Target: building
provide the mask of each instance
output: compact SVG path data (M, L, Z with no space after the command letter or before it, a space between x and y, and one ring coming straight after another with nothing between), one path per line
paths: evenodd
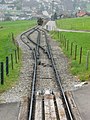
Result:
M3 0L1 0L0 3L0 10L15 10L16 8L14 4L15 3L8 2L7 4L7 1Z
M90 13L88 12L83 11L79 10L76 14L76 17L79 17L90 16Z

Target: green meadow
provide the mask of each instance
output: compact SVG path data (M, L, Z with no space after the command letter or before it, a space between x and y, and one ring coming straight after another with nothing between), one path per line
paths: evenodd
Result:
M15 37L24 31L36 25L36 21L32 20L34 21L30 21L31 20L27 21L14 21L0 22L0 62L4 62L5 64L6 56L10 57L8 58L11 59L10 56L12 53L14 57L15 55L15 49L17 49L15 45L13 44L12 37L12 33L14 34L14 38ZM11 66L10 65L9 76L4 75L4 85L1 85L0 83L0 93L4 92L6 90L12 86L14 85L18 78L20 70L21 64L21 49L20 52L20 58L17 65L15 62L15 59L14 62L14 68L15 69L11 70Z
M90 80L90 33L85 33L69 32L58 32L52 31L51 33L52 37L60 43L60 47L62 47L63 51L69 59L70 68L69 68L72 74L78 77L81 81ZM71 21L75 21L76 23L80 23L80 20L84 22L85 20L85 23L82 23L88 25L85 27L81 26L81 24L78 24L78 30L90 30L89 25L90 24L88 20L90 20L90 18L76 18L74 19L63 19L58 21L59 25L63 23L64 24L64 21L65 23L66 24L65 20L66 21L69 21L69 23L73 23L72 28L69 28L71 27L67 25L66 28L65 27L64 25L64 30L65 29L72 29L73 27L75 31L75 28L76 30L74 22ZM82 47L82 52L80 52L81 50ZM61 26L56 26L59 27ZM81 64L80 62L81 59ZM81 53L81 57L80 55Z
M82 17L80 18L73 18L69 19L71 18L67 19L63 19L57 20L57 24L58 28L63 29L67 29L80 30L87 30L88 31L89 30L90 32L90 17Z
M10 21L8 22L0 22L0 27L2 27L0 30L0 61L4 60L5 56L7 56L11 53L12 53L15 48L15 47L12 41L12 37L11 37L13 32L15 38L18 34L19 34L25 30L26 30L34 25L35 25L35 21Z

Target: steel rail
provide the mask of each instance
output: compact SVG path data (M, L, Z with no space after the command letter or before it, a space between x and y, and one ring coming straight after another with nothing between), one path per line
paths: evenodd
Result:
M30 45L27 44L23 39L23 35L27 36L25 34L29 32L30 32L29 35L36 31L37 27L36 25L34 28L33 26L33 28L28 30L24 32L20 35L20 38L24 44L26 44L30 49L30 50L34 51L33 50L30 46Z
M39 32L37 28L38 33L37 42L36 51L37 49L37 56L39 59L40 54L39 50L40 46L39 48L40 44L40 38L41 34L40 31Z
M34 62L35 65L34 66L33 79L32 87L31 92L30 107L29 110L29 119L27 120L32 120L33 115L32 117L33 113L33 107L35 95L35 87L37 74L37 59L39 59L39 51L40 37L40 31L38 34L37 41L37 45L35 51L34 57L35 59L35 64Z
M61 80L55 65L55 61L51 52L50 45L49 45L46 32L44 30L40 30L44 32L47 46L47 54L49 59L51 59L52 67L53 65L53 71L54 69L56 79L59 86L61 93L62 91L62 95L64 102L65 106L66 106L68 118L69 120L73 120L73 117L71 111L69 107L69 105L66 98L63 88L61 84ZM41 48L44 52L46 50L44 48L40 46L40 43L38 43L39 41L38 39L36 44L35 42L33 42L29 37L29 35L33 33L36 29L35 29L31 32L30 32L27 38L36 45L36 48L34 52L35 63L34 67L33 80L32 86L33 84L32 88L32 91L30 104L29 119L30 120L32 120L32 112L34 99L35 89L36 76L37 72L37 54L38 52L36 51L40 51L37 49ZM23 36L25 34L24 32Z
M30 48L28 49L33 50L30 46L31 45L26 44L28 43L24 41L21 35L21 38L20 38L24 44L25 44Z
M32 82L31 92L30 103L28 116L28 120L32 120L33 115L32 117L33 111L33 106L35 98L35 86L36 82L37 70L37 61L39 53L39 49L40 37L40 33L38 33L37 41L36 46L36 48L34 49L31 48L29 44L28 46L28 43L23 40L23 35L25 35L27 37L25 34L29 32L30 32L29 35L30 35L34 32L36 31L37 27L35 30L35 28L31 28L33 29L28 30L25 32L21 34L20 38L24 44L26 44L30 49L31 50L32 50L35 63L34 61L33 73L33 77Z
M26 37L28 38L28 40L30 40L35 45L37 46L37 43L33 41L31 38L29 37L32 33L36 31L40 32L38 30L43 31L44 31L39 29L39 27L36 26L36 27L31 29L31 30L33 30L32 32L29 33ZM49 52L44 49L42 46L40 46L40 44L38 45L43 50L43 52L47 53L49 57ZM27 32L29 32L30 30L27 31L26 32L22 33L22 35L21 36L27 33ZM33 29L34 29L34 30Z
M45 31L45 38L47 46L48 54L48 58L51 59L50 51L49 46L49 45L48 41L47 36Z
M35 93L35 85L36 81L37 69L37 63L36 50L35 51L34 55L35 61L34 67L33 70L34 68L33 75L32 86L31 93L30 106L29 111L29 115L28 120L32 120L32 115L33 107L34 99L35 95L34 97Z
M45 36L46 44L47 50L46 50L49 60L51 56L50 55L50 50L48 48L48 42L45 30L44 30L37 28L41 31L44 32Z
M29 36L31 34L28 34L27 38L35 45L37 45L37 43L32 40ZM46 52L46 51L40 44L38 46L44 51L42 52ZM38 30L41 30L39 28L35 29L39 32Z
M66 117L70 117L67 119L72 120L73 120L73 116L71 112L70 108L65 95L61 82L61 79L59 75L55 65L55 61L51 52L50 45L49 45L46 32L43 30L43 31L45 34L46 41L48 50L49 58L51 59L52 67L53 65L53 70L54 70L57 82L60 88L60 92L61 91L64 102L65 106L66 104L67 114L68 116Z
M21 34L21 36L31 31L31 29L33 34L33 30L34 32L37 28L38 30L38 26L36 26L34 27L29 29Z
M37 45L37 43L30 39L28 35L27 38L35 45ZM39 46L45 53L45 49L41 46L39 44Z
M37 67L37 59L36 54L37 54L35 49L33 49L30 47L31 46L27 44L23 39L23 34L24 36L27 32L31 32L28 34L31 34L36 30L33 28L21 34L20 38L24 44L25 44L32 50L33 56L35 61L33 69L33 77L32 82L31 93L30 106L28 116L28 120L32 120L32 116L33 106L35 93L35 85L36 81Z
M68 103L64 92L63 88L61 84L61 80L55 65L55 62L53 57L51 53L51 60L55 74L55 75L57 79L56 79L58 84L60 88L60 90L62 94L63 99L66 106L67 112L69 118L67 119L72 120L73 120L73 117Z

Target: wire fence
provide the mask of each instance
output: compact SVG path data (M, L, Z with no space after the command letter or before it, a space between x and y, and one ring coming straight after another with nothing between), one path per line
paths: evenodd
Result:
M61 44L61 45L65 50L65 51L68 55L69 57L70 55L70 59L71 58L76 61L78 61L76 62L80 65L84 65L85 70L86 70L90 69L90 50L85 50L85 48L77 44L77 42L72 42L66 38L64 34L61 32L57 31L53 31L52 34L52 36L56 36L56 40L57 38Z
M0 84L3 85L4 85L5 76L9 76L10 72L12 72L12 71L14 68L15 64L17 64L19 60L19 54L20 56L19 49L19 44L16 42L15 41L14 37L12 34L12 39L14 44L16 47L16 49L12 52L14 53L11 53L8 57L7 55L4 62L0 62Z

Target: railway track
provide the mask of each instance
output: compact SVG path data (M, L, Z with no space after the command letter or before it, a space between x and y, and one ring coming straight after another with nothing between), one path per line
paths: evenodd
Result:
M32 50L33 60L34 58L33 69L33 73L31 89L30 98L30 103L28 116L28 120L74 120L71 110L68 103L63 89L61 83L60 77L57 69L56 66L55 60L54 60L52 52L52 48L51 48L47 34L45 30L37 26L38 27L32 28L33 29L27 31L21 35L21 40L27 45L30 50Z

